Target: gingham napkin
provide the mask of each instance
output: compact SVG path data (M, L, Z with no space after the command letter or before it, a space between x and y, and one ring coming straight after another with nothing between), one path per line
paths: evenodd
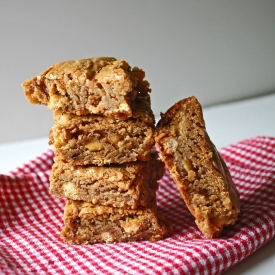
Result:
M234 144L220 151L230 170L236 185L241 195L242 208L239 220L236 224L225 229L222 236L216 239L204 239L195 225L194 220L185 206L168 171L160 182L157 199L160 210L175 228L172 237L156 242L140 242L109 244L97 244L88 246L72 245L65 244L58 236L63 224L62 218L65 199L54 199L48 192L49 183L48 179L53 157L53 151L49 150L37 158L14 170L8 175L0 175L1 208L0 270L2 274L174 274L220 274L246 257L270 240L275 236L275 137L258 137Z

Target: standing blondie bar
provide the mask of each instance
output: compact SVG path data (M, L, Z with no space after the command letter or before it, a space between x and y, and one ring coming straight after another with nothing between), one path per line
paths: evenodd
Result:
M205 237L210 238L218 236L226 225L234 224L240 211L240 206L239 195L224 161L209 138L206 129L201 106L195 97L191 97L182 100L173 105L165 114L161 114L161 118L156 127L155 139L159 149L161 158L166 164L187 206L196 219L195 221L201 231Z

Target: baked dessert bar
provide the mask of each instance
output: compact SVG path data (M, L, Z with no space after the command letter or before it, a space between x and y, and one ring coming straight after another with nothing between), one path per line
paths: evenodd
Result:
M105 243L125 242L134 241L141 241L143 240L156 241L164 238L170 235L171 228L157 211L156 204L154 200L149 207L140 207L134 210L130 209L116 208L108 206L102 206L94 205L88 202L68 200L65 206L64 213L64 223L65 225L60 235L67 244L82 244Z
M73 166L67 163L60 162L54 163L52 169L50 177L50 194L56 197L62 198L66 198L74 200L81 200L95 204L106 205L116 207L136 209L139 206L147 206L155 197L155 193L158 186L157 181L164 175L164 164L161 160L157 159L158 155L155 151L152 151L150 160L145 162L139 161L118 165L115 164L101 167L95 166Z
M140 160L144 161L149 160L151 149L155 142L153 134L154 132L154 116L147 100L147 104L141 104L143 109L137 107L133 112L131 117L125 120L121 120L99 115L84 115L80 116L59 111L54 111L54 124L49 136L49 143L54 146L55 155L57 160L62 160L68 162L73 165L85 165L92 164L100 166L112 163L122 163Z
M194 216L197 225L206 238L218 237L225 225L234 224L240 210L240 205L239 196L226 165L213 144L210 140L206 131L201 105L195 97L191 97L182 100L173 105L165 114L161 114L161 118L156 127L155 139L162 159L166 164L185 202L190 211Z
M144 71L136 67L132 68L125 60L117 60L112 57L100 57L93 58L60 62L53 65L37 76L25 81L22 85L26 98L30 103L47 105L49 109L72 113L79 115L88 114L99 114L120 119L124 119L132 115L132 109L131 104L137 95L147 95L150 90L148 81L144 80L145 75Z

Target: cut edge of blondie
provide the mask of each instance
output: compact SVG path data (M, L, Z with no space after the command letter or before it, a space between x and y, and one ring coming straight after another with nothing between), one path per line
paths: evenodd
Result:
M155 200L149 207L141 207L133 210L103 206L95 206L90 203L79 201L68 200L64 210L64 227L59 236L68 244L83 244L106 243L126 242L137 241L157 241L167 237L172 233L172 228L162 215L158 213Z

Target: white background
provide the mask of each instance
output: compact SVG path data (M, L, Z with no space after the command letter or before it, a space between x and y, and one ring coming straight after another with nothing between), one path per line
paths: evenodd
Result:
M20 85L25 80L38 74L53 64L60 61L106 55L125 59L133 66L139 66L145 70L152 89L152 105L156 116L165 111L178 100L191 95L197 96L202 105L206 106L261 94L271 93L275 91L275 1L269 0L254 1L250 0L232 0L228 1L216 0L200 1L196 0L162 1L101 0L96 1L88 0L45 1L31 0L0 0L0 76L1 105L0 112L0 143L47 136L48 132L52 125L52 112L44 106L30 105L25 99Z

